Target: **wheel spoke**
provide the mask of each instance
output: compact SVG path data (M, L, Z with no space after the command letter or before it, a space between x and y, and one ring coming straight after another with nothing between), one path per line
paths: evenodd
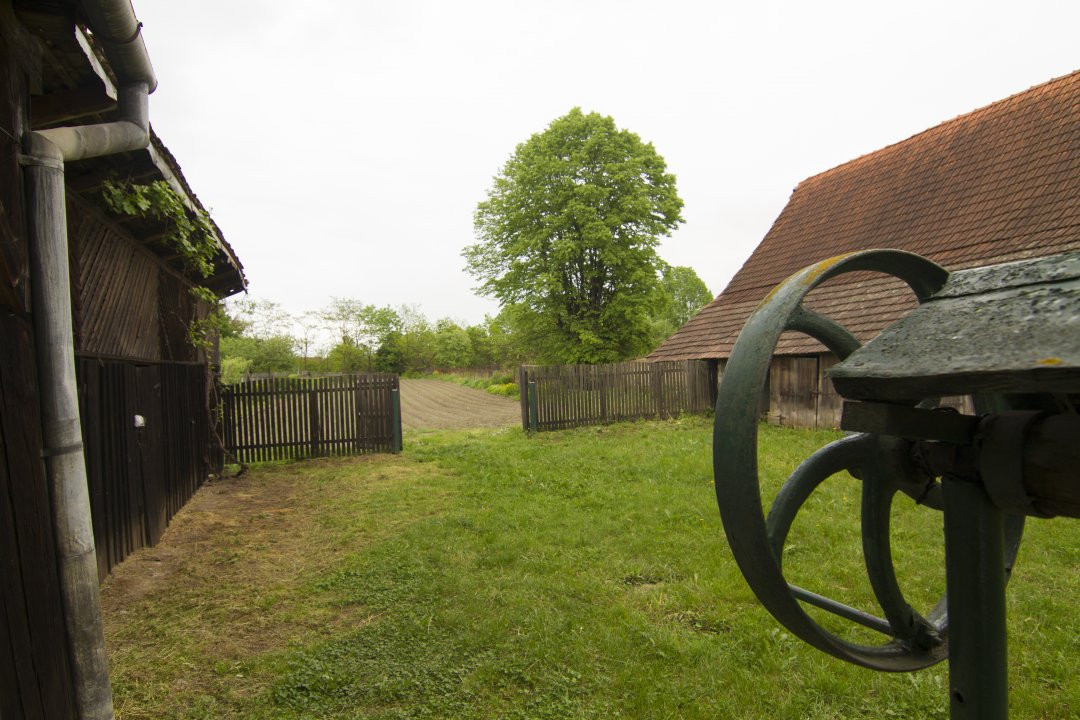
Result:
M789 316L785 325L786 330L802 332L819 341L842 360L860 347L860 343L854 335L844 327L830 318L811 310L800 303L795 308Z
M795 597L810 604L887 636L891 639L895 637L889 622L870 614L800 587L789 583L788 588Z
M778 565L783 570L782 552L795 517L817 487L831 476L846 471L861 478L863 484L861 514L864 561L874 594L885 615L883 619L789 583L788 590L798 599L886 635L906 646L925 650L942 645L945 631L942 619L931 614L931 620L922 617L906 602L896 578L891 555L890 520L892 502L900 488L911 482L904 476L905 468L899 461L903 453L886 439L868 435L854 435L834 442L814 453L793 472L773 501L766 522L769 544Z

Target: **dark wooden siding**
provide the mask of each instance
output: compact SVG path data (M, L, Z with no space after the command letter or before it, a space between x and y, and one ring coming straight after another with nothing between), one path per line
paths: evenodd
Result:
M773 423L791 427L818 427L820 422L828 424L828 418L818 418L819 366L817 355L808 357L774 357L770 367L770 395L769 418Z
M0 717L15 720L49 720L75 717L71 676L67 662L68 644L64 628L50 508L43 465L32 327L25 313L29 309L26 228L18 142L26 126L27 81L33 72L32 63L21 64L33 57L37 47L13 17L10 2L0 0L0 124L6 131L0 134Z
M162 271L159 275L158 301L160 310L160 352L163 359L177 361L192 361L200 358L198 354L188 340L188 329L191 321L197 311L194 300L190 292L190 285L185 281L170 273Z
M0 122L5 130L0 136L0 307L16 312L25 312L29 309L28 262L28 248L25 241L26 225L21 168L19 164L20 144L16 139L22 136L27 123L28 74L34 71L27 55L34 49L26 46L37 45L13 18L9 0L0 0Z
M68 202L68 221L71 267L73 316L77 351L102 357L158 361L192 361L200 356L188 341L187 330L196 313L204 316L207 308L199 308L190 293L191 283L166 266L160 259L90 204L69 191Z
M188 327L198 309L190 293L191 283L163 265L159 259L91 205L69 191L68 212L73 307L80 400L100 577L134 550L157 542L172 516L181 508L210 472L213 448L206 365L195 362L199 354L188 341ZM135 414L144 417L145 428L134 427Z
M106 224L71 201L69 205L69 227L72 253L72 281L76 310L77 345L80 350L105 355L158 360L162 359L160 336L159 271L157 264L150 255L122 239Z
M157 542L172 517L186 503L210 473L211 425L207 402L206 367L198 364L143 364L83 358L77 362L81 413L99 573L101 577L134 550ZM144 427L136 427L136 414L144 420Z
M50 507L43 465L40 458L42 445L35 370L31 351L33 335L26 321L0 311L0 330L5 344L0 356L0 718L65 718L74 717L71 679L67 661L67 640L64 628Z

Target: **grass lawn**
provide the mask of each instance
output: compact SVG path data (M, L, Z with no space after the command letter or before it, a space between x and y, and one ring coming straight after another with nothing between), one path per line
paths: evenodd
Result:
M788 635L759 607L734 564L722 533L711 481L711 423L701 418L631 424L525 436L518 430L426 433L407 436L405 455L257 466L244 479L213 482L179 515L160 547L139 552L105 581L103 595L116 705L119 718L947 718L946 667L902 675L878 674L831 659ZM1074 607L1080 591L1080 528L1074 520L1031 521L1009 591L1012 718L1080 717L1080 625ZM872 610L858 545L858 482L849 478L826 483L797 522L784 556L792 581ZM898 572L909 598L926 610L943 586L940 515L900 501L894 516ZM765 492L772 494L795 465L836 433L763 429Z

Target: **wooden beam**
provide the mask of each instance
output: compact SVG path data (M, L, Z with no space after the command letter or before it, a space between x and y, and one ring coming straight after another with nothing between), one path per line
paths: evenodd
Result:
M108 167L96 172L91 172L78 176L68 175L66 183L69 191L82 195L99 191L103 186L105 181L113 177ZM159 179L158 174L151 169L143 172L129 175L125 173L124 178L137 183L152 179Z
M68 88L76 88L79 84L77 75L72 69L65 65L57 54L56 50L45 43L41 43L42 56L46 64L59 78Z
M111 110L116 106L115 101L106 95L101 88L84 87L51 93L45 96L31 98L31 123L34 128L63 122Z

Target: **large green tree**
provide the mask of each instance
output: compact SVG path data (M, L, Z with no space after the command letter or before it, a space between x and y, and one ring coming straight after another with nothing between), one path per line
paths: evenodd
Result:
M468 272L480 281L479 292L497 298L504 308L510 309L516 327L544 360L554 362L611 362L647 352L654 333L649 306L657 289L660 262L655 250L658 242L681 222L682 201L677 195L674 178L655 149L632 132L618 129L611 118L574 109L517 147L475 213L474 225L478 242L464 249Z
M654 345L659 344L690 320L698 311L712 300L713 296L703 281L691 267L681 266L671 266L664 263L660 271L660 284L657 299L653 306L654 336Z

